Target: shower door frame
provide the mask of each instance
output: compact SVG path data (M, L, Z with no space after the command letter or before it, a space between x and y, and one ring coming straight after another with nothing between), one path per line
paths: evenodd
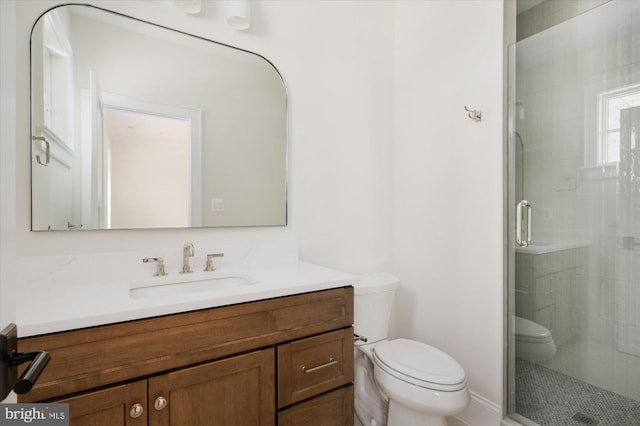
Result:
M506 97L505 120L506 142L504 152L506 160L504 170L505 188L504 207L505 227L504 231L505 239L505 252L504 257L505 265L504 324L505 340L506 344L504 351L505 360L504 367L504 397L505 417L514 419L523 424L535 424L515 412L515 340L514 336L515 294L515 221L515 184L515 109L516 95L515 91L516 65L516 41L506 47L506 72L505 87Z

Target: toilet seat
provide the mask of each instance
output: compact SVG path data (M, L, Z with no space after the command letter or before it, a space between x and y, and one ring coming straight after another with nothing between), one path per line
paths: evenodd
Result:
M406 339L398 339L381 342L373 348L373 359L376 365L387 373L398 379L424 388L441 391L453 392L458 391L466 387L465 372L456 360L441 350L420 342Z
M552 340L551 332L546 328L534 322L524 318L516 316L515 319L515 338L519 341L535 343L544 343Z

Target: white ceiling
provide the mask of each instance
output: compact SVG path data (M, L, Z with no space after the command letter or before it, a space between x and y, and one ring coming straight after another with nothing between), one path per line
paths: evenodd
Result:
M182 143L188 137L189 131L189 123L184 120L138 113L129 111L120 110L104 109L104 123L105 133L114 138L132 140L150 140L174 142Z

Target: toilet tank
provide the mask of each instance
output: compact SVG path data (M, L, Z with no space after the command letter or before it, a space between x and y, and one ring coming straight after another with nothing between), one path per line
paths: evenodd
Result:
M387 338L392 307L396 290L399 286L399 281L397 277L387 273L376 273L359 276L357 283L354 284L354 333L360 336L367 338L367 344L376 342ZM360 340L356 344L364 344Z

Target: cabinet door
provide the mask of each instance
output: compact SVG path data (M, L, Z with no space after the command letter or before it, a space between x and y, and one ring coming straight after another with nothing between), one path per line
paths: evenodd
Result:
M128 384L116 386L66 399L57 401L56 402L69 404L70 426L147 426L147 382L145 380ZM138 417L132 417L132 410L138 403Z
M149 423L154 426L259 426L275 425L275 350L270 348L176 371L149 379Z
M353 385L347 386L314 398L280 411L278 415L278 426L353 426L354 422L354 394Z

